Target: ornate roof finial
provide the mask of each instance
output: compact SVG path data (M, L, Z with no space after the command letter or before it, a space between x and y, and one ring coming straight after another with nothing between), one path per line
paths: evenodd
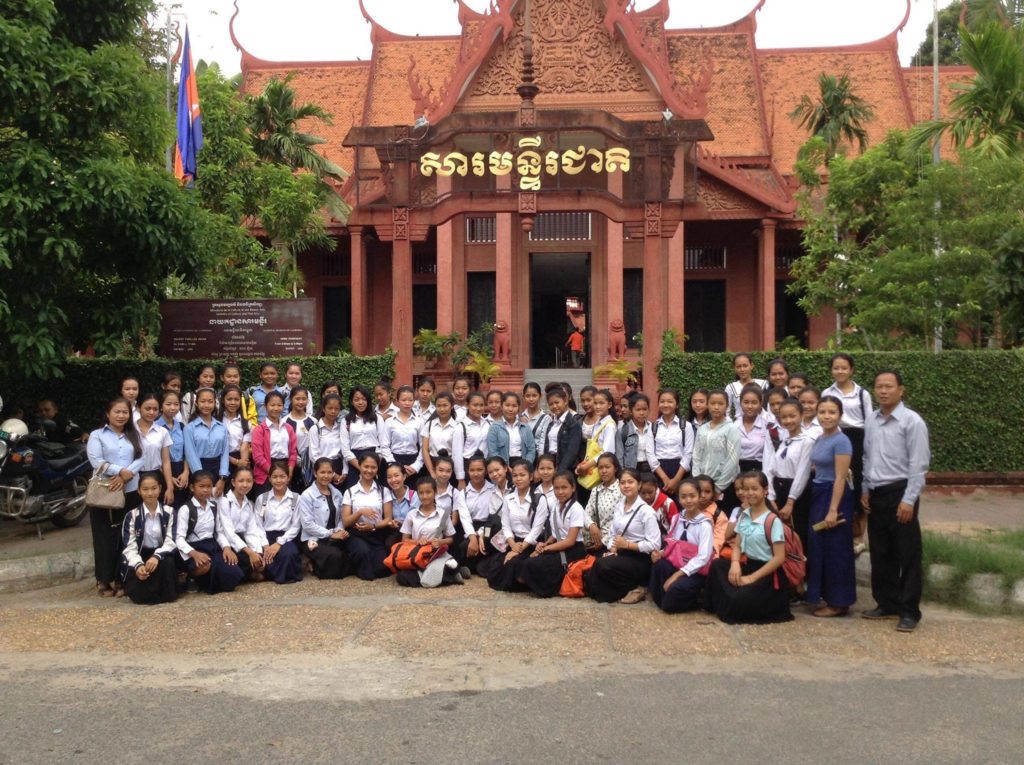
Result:
M525 20L522 83L517 88L517 92L523 100L523 106L531 105L540 90L535 81L535 74L533 56L532 26L530 0L526 0L525 7Z

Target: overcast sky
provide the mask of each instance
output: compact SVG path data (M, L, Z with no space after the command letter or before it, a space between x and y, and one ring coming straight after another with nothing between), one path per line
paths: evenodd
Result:
M240 41L252 55L271 60L298 61L368 59L371 49L368 26L361 14L356 0L239 0L240 14L234 28ZM891 32L903 17L906 0L769 0L758 16L758 43L760 47L800 47L859 43L873 40ZM228 26L233 11L232 0L179 0L173 7L188 20L194 59L218 62L227 75L240 71L239 55L230 41ZM368 11L382 25L395 32L412 35L458 34L459 30L455 0L363 0ZM713 2L671 0L670 28L717 26L738 19L755 6L758 0L717 0ZM909 24L900 37L900 56L907 65L922 41L932 16L933 0L912 0L912 12ZM484 11L489 0L467 0L468 6ZM637 8L651 7L656 0L637 0ZM951 0L939 0L940 6L950 5ZM164 8L171 7L171 2L164 0Z

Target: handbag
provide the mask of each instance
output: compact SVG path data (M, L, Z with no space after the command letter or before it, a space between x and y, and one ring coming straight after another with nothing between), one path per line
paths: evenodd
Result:
M610 423L606 423L600 429L596 431L588 441L584 461L595 461L603 452L599 437L605 428L609 427ZM599 483L600 477L596 465L586 474L578 477L577 481L579 485L586 489L591 489Z
M123 488L116 491L109 489L111 478L103 475L110 463L104 462L93 474L88 483L85 496L85 506L111 510L119 510L125 507L125 495Z
M671 563L676 569L681 570L690 560L699 554L699 546L690 542L685 538L677 540L669 538L666 542L663 558ZM695 573L707 576L711 567L711 559L707 564ZM681 516L676 516L668 533L671 534L675 527L680 521Z

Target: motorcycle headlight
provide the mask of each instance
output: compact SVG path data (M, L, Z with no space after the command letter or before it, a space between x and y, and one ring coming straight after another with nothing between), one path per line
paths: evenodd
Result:
M9 448L6 442L0 440L0 461L6 458L9 451Z

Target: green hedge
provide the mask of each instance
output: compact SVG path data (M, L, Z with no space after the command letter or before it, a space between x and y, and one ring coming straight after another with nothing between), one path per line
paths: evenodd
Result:
M938 354L926 352L854 352L856 380L871 391L875 371L888 368L896 369L903 375L906 388L905 402L923 416L930 430L932 457L931 470L943 472L1007 472L1024 470L1024 351L951 351ZM691 353L671 353L662 358L658 371L662 384L687 392L699 387L721 387L734 379L731 354ZM831 352L794 352L781 354L757 352L751 354L755 367L755 377L766 378L768 362L780 356L786 360L792 372L805 372L815 386L822 388L832 384L829 371Z
M161 358L145 360L110 358L71 358L63 366L64 378L26 385L22 380L5 378L0 370L0 391L7 413L18 404L34 411L35 403L43 397L54 398L71 418L83 428L94 428L101 420L107 401L116 395L122 378L129 375L139 377L142 392L159 391L164 374L171 369L183 374L185 391L193 389L198 369L206 362L174 360ZM284 369L289 362L298 361L303 366L303 383L317 394L322 384L328 380L339 381L344 397L352 386L359 384L372 386L382 377L393 377L394 355L364 357L351 355L268 359L278 364L280 381L284 383ZM245 359L238 362L241 368L243 384L248 387L259 383L259 368L263 360ZM225 362L211 361L219 372Z

